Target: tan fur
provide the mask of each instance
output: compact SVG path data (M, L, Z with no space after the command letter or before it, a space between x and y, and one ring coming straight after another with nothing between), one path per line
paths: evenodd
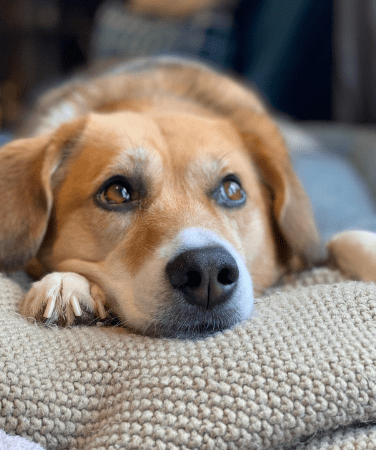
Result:
M44 96L22 131L36 137L7 144L0 153L0 191L7 200L0 205L1 216L6 218L0 224L0 263L3 268L18 268L30 261L34 273L40 274L55 271L77 272L102 289L113 309L122 313L121 292L127 292L128 286L159 248L167 245L180 230L189 227L201 227L211 230L231 244L245 260L257 293L261 293L297 262L302 267L318 263L326 257L316 229L308 200L290 164L283 140L258 97L252 92L231 79L195 62L162 58L142 60L95 78L79 78ZM122 214L101 210L92 199L104 180L119 173L129 178L141 173L147 193L137 203L137 208L130 213ZM247 202L242 208L228 209L219 207L208 194L230 172L239 177L247 194ZM132 299L127 307L132 310Z
M344 273L356 279L368 282L376 282L376 233L362 230L352 230L341 232L335 235L328 243L328 250L335 267L339 267Z

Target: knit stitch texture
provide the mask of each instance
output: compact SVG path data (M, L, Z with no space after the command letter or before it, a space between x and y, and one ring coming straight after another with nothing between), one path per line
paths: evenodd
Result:
M376 284L346 281L339 273L325 269L317 269L304 274L257 300L254 317L230 330L202 340L159 339L135 335L122 328L89 326L77 326L67 329L56 327L48 328L26 320L16 311L29 284L23 275L10 276L0 275L0 428L11 434L25 437L51 450L180 449L220 450L243 449L348 450L376 448L376 302Z

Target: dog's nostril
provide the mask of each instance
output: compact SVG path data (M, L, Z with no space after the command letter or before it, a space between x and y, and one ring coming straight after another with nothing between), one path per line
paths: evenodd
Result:
M198 288L201 284L201 276L199 272L197 271L188 271L187 274L188 279L186 283L184 285L187 287L194 288Z
M223 285L230 285L236 282L238 278L239 274L238 271L233 268L232 269L224 268L219 273L217 278L219 283Z

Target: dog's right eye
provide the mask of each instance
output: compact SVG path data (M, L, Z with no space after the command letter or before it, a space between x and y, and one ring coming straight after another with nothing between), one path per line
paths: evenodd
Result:
M95 196L95 200L98 205L103 208L112 210L121 209L126 205L130 203L133 199L133 195L132 190L129 184L125 178L121 177L116 177L108 180L104 183Z

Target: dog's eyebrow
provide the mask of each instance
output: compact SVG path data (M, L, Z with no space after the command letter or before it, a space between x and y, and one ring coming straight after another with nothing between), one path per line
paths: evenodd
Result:
M137 147L132 147L126 150L120 154L118 158L114 161L113 166L116 167L122 167L124 168L129 166L134 167L139 164L147 164L149 157L149 151L145 147L141 146L135 146Z
M145 185L147 181L151 182L151 172L154 175L159 172L159 160L155 161L156 157L158 159L156 155L150 155L150 151L145 147L141 146L137 146L126 150L119 155L98 177L94 182L94 185L98 186L99 185L112 176L118 175L122 175L128 178L137 179Z
M211 185L217 184L221 177L229 171L229 162L225 155L219 157L211 155L207 155L204 157L198 159L190 164L189 170L187 172L187 176L191 179L196 179L198 174L202 174L204 176L205 182Z

